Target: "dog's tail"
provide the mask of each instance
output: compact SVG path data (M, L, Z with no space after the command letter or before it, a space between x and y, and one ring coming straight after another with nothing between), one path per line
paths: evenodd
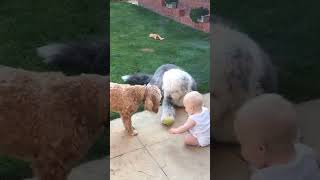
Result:
M40 56L46 64L47 64L59 67L61 70L65 70L73 72L86 73L91 73L105 75L109 74L109 46L107 41L87 41L85 42L58 43L53 43L40 47L36 49L38 56Z
M152 77L152 75L145 74L139 73L138 74L128 75L123 76L121 77L124 82L128 84L135 85L144 85L149 83Z

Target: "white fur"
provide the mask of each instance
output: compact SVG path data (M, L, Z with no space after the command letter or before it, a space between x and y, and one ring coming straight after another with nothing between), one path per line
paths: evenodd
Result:
M164 97L163 103L163 107L161 117L161 121L162 121L167 118L174 119L175 119L175 106L181 107L185 106L183 104L183 99L186 94L191 91L192 91L192 85L194 82L193 78L186 72L180 69L170 69L163 74L162 83L162 89Z
M213 121L214 129L214 136L217 141L224 142L237 142L233 129L233 122L236 110L246 101L260 94L265 93L266 89L263 89L261 80L264 77L270 77L269 84L264 86L271 86L277 83L271 77L276 74L272 70L272 65L267 54L257 45L258 44L245 34L222 24L214 24L212 27L211 38L216 45L211 46L212 57L211 90L212 111L214 115Z
M120 78L124 81L126 81L132 76L129 75L125 75Z
M166 96L170 95L172 98L172 103L177 106L183 107L183 99L186 93L190 92L191 91L191 87L192 77L187 73L186 72L179 69L171 69L164 73L163 78L163 82L162 89L164 93L164 96ZM186 90L181 87L187 86L187 89ZM184 80L182 80L187 78L188 80L187 82Z
M52 63L50 62L54 59L50 58L55 55L60 53L61 51L65 46L66 45L56 43L52 43L54 44L51 44L37 48L36 51L39 57L44 58L43 61L43 62L48 63Z

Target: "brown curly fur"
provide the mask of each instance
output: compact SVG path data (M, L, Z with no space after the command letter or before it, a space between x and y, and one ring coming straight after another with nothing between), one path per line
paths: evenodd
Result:
M103 131L109 115L107 97L105 93L108 88L108 78L96 75L83 75L71 77L67 77L60 73L40 73L0 66L0 152L32 162L33 168L36 176L41 180L66 180L74 161L80 160L86 153L95 140Z
M157 113L160 105L161 95L161 91L157 86L153 85L135 85L119 84L110 82L110 109L111 111L120 113L124 126L127 131L129 135L136 135L137 131L132 127L131 118L132 114L138 110L140 104L144 101L144 106L145 110L151 111Z

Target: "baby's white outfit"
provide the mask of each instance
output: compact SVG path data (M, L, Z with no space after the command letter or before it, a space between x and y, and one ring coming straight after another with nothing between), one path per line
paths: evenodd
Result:
M196 137L200 146L206 146L210 144L210 113L206 107L202 107L202 112L197 114L191 115L188 118L196 122L196 125L188 131L190 132L192 136Z
M253 174L251 178L251 180L320 180L320 174L319 161L317 161L317 159L316 155L311 148L308 147L302 144L296 144L295 147L296 153L296 157L291 161L287 164L283 165L276 165L266 168L258 170L256 170Z

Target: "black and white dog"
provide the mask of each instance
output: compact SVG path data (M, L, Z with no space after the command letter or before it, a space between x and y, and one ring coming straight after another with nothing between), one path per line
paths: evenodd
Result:
M161 90L163 94L162 110L161 119L162 123L165 119L174 121L175 117L175 107L183 107L183 98L188 92L196 90L197 86L195 80L185 71L179 67L175 65L171 64L164 64L157 69L153 75L142 74L126 75L121 77L126 83L131 84L148 84L157 85Z
M38 56L42 57L44 62L50 65L57 67L65 73L70 73L70 72L74 74L87 73L105 75L109 75L109 53L110 55L109 45L107 40L93 40L89 41L76 42L58 43L53 43L37 48L37 52Z

